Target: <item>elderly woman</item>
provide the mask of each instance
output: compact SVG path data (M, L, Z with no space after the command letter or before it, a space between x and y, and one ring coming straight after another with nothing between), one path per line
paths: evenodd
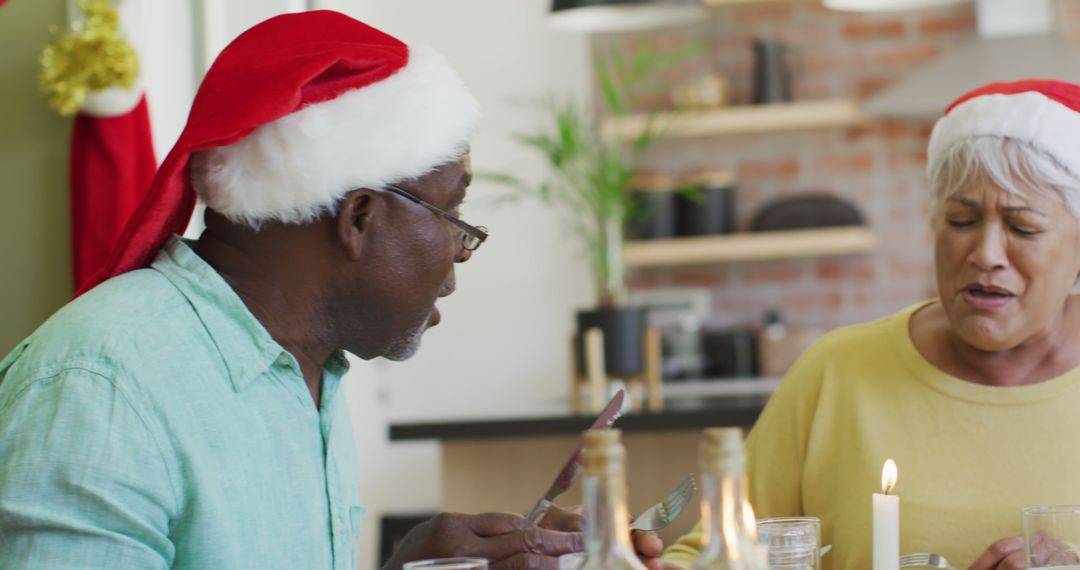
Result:
M959 99L936 124L930 141L928 169L933 189L931 216L938 297L877 321L834 331L804 354L771 399L747 441L752 502L759 516L813 515L822 519L822 542L836 547L822 560L825 568L865 570L872 566L871 493L880 492L882 464L891 456L899 467L901 552L937 552L959 569L1024 568L1021 508L1041 504L1080 504L1080 300L1070 294L1080 270L1080 86L1051 81L990 84ZM665 552L666 561L687 567L697 557L698 536L692 533Z

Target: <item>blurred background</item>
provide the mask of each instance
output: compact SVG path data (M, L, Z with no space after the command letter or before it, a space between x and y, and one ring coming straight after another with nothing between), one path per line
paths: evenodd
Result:
M690 19L665 25L656 15L641 30L603 19L576 30L554 25L550 0L193 0L118 1L127 35L139 54L156 155L161 161L179 134L200 78L211 60L237 33L274 14L309 9L336 9L407 41L431 44L458 70L484 107L484 119L471 151L477 173L511 174L527 185L537 185L552 174L543 157L514 136L549 128L552 119L538 103L552 98L577 102L590 113L593 131L632 143L654 119L658 127L628 188L640 214L630 226L623 251L627 300L649 307L648 322L663 333L661 369L668 408L733 389L766 395L800 350L830 328L881 317L935 294L926 207L925 147L934 121L954 97L985 82L1041 75L1076 81L1074 46L1080 39L1080 0L891 2L896 10L834 10L818 0L710 0ZM360 569L377 567L382 516L431 513L445 507L443 448L437 435L391 441L389 426L442 421L569 414L576 312L597 305L596 281L563 211L537 200L502 200L515 190L481 175L470 189L462 218L489 227L491 237L470 262L458 267L458 291L441 302L442 324L425 335L421 353L406 363L355 361L347 383L361 466L361 496L368 506ZM0 317L0 352L5 353L65 303L73 291L68 171L72 120L51 110L38 88L40 51L78 15L66 0L9 0L0 7ZM624 61L681 53L624 87L626 109L613 109L602 88L612 53ZM188 234L200 231L197 217Z

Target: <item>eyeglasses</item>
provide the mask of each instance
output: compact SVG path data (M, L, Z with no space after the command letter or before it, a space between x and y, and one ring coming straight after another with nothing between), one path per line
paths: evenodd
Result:
M424 207L440 216L459 228L462 232L462 245L466 251L474 251L488 238L488 230L483 226L473 226L463 221L455 215L433 205L406 191L394 185L388 185L384 188L392 193L405 198Z

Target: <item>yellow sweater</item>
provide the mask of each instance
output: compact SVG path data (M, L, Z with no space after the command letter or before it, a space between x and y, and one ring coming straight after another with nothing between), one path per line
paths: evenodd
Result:
M900 470L895 494L900 497L901 553L932 552L944 555L955 568L965 568L991 543L1006 536L1022 534L1021 508L1039 504L1080 504L1080 368L1038 384L1016 387L989 387L954 378L936 369L917 352L908 333L909 319L925 302L875 322L835 330L805 352L773 395L748 439L749 471L752 502L759 517L811 515L822 519L822 544L833 544L833 550L822 559L824 569L867 570L872 566L871 493L881 492L881 469L886 458L894 458ZM695 560L700 546L700 526L665 551L664 558L686 568Z

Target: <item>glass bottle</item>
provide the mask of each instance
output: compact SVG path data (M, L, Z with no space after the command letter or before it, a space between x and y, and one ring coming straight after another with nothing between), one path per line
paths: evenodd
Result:
M756 521L748 496L748 487L745 474L745 457L742 431L738 428L712 428L705 430L700 450L700 469L702 485L701 514L701 553L691 570L763 570L768 568L766 550L757 544Z
M579 570L645 570L645 566L638 558L631 543L629 527L629 513L627 504L625 451L621 441L621 432L615 429L602 431L587 431L584 436L585 444L583 453L586 530L585 559Z

